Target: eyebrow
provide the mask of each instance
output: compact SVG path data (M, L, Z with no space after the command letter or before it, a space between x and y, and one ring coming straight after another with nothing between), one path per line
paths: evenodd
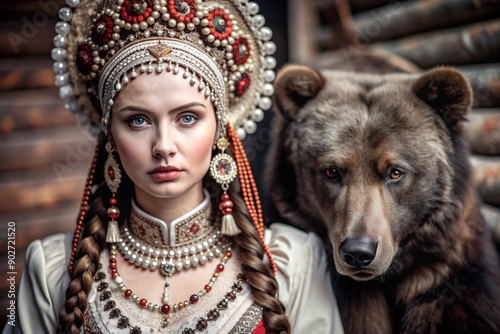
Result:
M168 111L169 113L173 113L182 110L191 108L197 106L202 107L206 109L207 107L203 104L199 102L192 102L182 105L178 106ZM146 108L139 106L133 105L129 105L120 109L119 112L136 111L144 112L147 113L151 113L151 111Z

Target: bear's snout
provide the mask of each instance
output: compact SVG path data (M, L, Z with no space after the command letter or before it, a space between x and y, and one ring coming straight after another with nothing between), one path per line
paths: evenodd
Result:
M350 266L358 268L368 266L372 262L375 257L377 250L378 243L368 237L362 237L358 238L350 238L343 241L340 246L340 255L343 261Z

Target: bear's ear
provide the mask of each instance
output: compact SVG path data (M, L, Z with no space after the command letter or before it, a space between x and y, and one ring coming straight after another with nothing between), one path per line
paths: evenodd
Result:
M445 122L454 124L458 121L463 120L471 107L473 98L473 93L470 85L467 79L457 70L443 67L431 70L423 74L416 82L413 87L413 90L417 96L438 112Z
M277 111L286 118L290 119L294 117L296 113L306 102L315 97L325 84L325 80L321 74L315 70L306 66L296 65L285 65L279 72L274 84L275 88L274 103L276 111Z

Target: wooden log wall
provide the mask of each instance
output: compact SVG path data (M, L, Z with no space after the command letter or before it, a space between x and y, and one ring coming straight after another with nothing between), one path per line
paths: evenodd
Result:
M72 230L75 223L86 174L93 154L93 139L76 125L75 116L67 112L55 86L50 53L58 11L64 0L45 0L41 1L1 2L0 10L0 157L0 233L0 329L7 321L8 291L10 287L5 279L7 272L16 271L16 288L23 272L25 249L30 242L50 234ZM9 222L14 222L16 231L15 246L15 270L8 269L7 227Z
M423 70L442 65L454 66L463 72L470 79L474 92L474 105L466 127L466 135L472 155L471 161L475 171L475 180L478 191L484 203L483 214L500 249L500 2L487 0L425 0L399 1L379 0L375 1L359 0L317 0L313 1L291 0L290 5L290 62L310 64L316 67L332 68L352 61L351 68L358 68L373 59L361 59L354 63L350 57L358 52L379 54L385 52L401 57L410 63L402 64L396 59L387 59L387 64L380 64L381 71L388 65L406 66L406 71Z

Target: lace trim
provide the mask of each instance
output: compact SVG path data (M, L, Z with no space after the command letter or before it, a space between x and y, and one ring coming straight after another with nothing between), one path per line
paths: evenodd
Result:
M263 308L255 303L248 308L240 319L232 329L229 333L230 334L252 333L262 319L262 312Z

